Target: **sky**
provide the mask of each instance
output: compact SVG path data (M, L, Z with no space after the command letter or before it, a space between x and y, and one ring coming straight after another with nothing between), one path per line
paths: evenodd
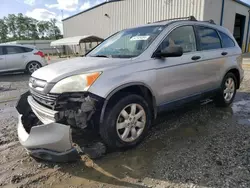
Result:
M66 18L70 16L80 12L105 1L106 0L0 0L0 18L4 18L3 17L8 15L9 14L15 14L22 13L27 16L32 17L38 20L50 20L51 18L55 18L58 20L57 25L61 30L62 32L62 21L61 23L62 18Z
M242 1L250 5L250 0L240 0Z
M0 18L4 18L3 17L8 15L9 14L14 14L23 13L23 14L34 18L38 20L50 20L51 18L55 18L59 21L57 23L58 27L62 30L62 21L61 23L62 18L66 18L79 12L87 9L98 4L106 0L0 0ZM244 2L249 4L250 6L250 0L241 0Z

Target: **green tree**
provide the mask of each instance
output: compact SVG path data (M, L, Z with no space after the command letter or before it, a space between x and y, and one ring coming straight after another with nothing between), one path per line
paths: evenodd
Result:
M48 37L49 32L50 28L50 22L48 21L41 21L37 23L38 31L39 35L42 39L46 39L44 38Z
M27 23L26 21L27 25L27 38L30 39L39 39L38 31L37 26L38 21L36 19L32 18L26 17Z
M57 20L55 19L51 19L50 22L50 32L49 37L52 39L56 39L63 38L61 36L61 32L59 28L58 29L58 25L57 27L56 24Z
M17 37L17 32L16 19L16 15L14 14L10 14L6 17L4 17L5 23L7 24L9 33L14 41Z
M3 19L0 19L0 42L7 42L8 34L8 27Z
M10 14L6 17L3 18L5 19L0 19L0 42L5 42L17 40L25 40L46 39L57 39L62 38L61 32L57 25L56 26L57 21L56 19L52 19L49 21L39 21L33 18L25 16L21 13L20 13L16 15L14 14Z
M24 14L20 13L16 16L15 20L16 18L15 24L16 22L16 27L17 39L20 40L26 39L27 35L26 34L27 28L28 30L27 25L27 18L22 15Z

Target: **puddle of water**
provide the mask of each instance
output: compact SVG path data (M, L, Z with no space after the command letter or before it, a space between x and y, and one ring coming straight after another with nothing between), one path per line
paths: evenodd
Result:
M62 171L67 172L73 176L67 181L72 185L83 185L87 186L90 181L106 183L115 185L119 186L132 187L139 187L136 181L135 184L126 182L126 178L129 178L133 180L145 178L155 167L155 161L161 158L165 158L161 154L163 150L167 150L172 147L176 147L175 142L171 142L171 139L176 140L183 140L187 139L191 137L195 137L207 134L206 130L206 126L211 122L206 120L206 118L198 121L197 119L191 120L190 121L189 117L184 118L185 123L178 123L178 119L169 117L167 117L171 119L164 122L165 125L156 125L161 127L153 128L151 138L145 140L141 145L136 148L128 150L124 152L120 152L114 153L109 154L103 158L91 163L92 162L87 162L87 164L82 161L77 164L75 168L63 168ZM173 126L177 128L174 129L169 128ZM175 124L179 124L178 128ZM205 113L204 116L208 116ZM159 131L158 128L162 128ZM169 126L165 126L169 124Z
M241 125L250 125L250 119L239 119L237 122Z
M234 114L239 114L243 112L250 113L250 100L243 100L233 103L232 107Z

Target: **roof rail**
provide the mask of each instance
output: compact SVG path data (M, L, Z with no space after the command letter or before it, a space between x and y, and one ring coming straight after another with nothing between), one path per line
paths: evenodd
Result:
M213 21L215 20L209 19L211 20L203 21L204 22L205 22L216 25L217 24Z
M190 16L188 17L184 17L174 18L162 20L154 22L148 22L148 24L153 23L157 23L167 21L181 20L194 21L198 21L194 16ZM204 22L216 25L216 22L215 24L214 20L211 19L206 21L202 21L200 22Z
M162 20L154 22L148 22L148 24L153 23L157 23L166 21L181 20L196 21L198 20L193 16L188 16L190 17L184 17L174 18Z

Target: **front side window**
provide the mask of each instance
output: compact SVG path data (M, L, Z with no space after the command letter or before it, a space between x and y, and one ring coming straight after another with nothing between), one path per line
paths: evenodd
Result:
M4 47L6 48L6 54L14 54L23 53L24 52L21 47L15 46L8 46Z
M222 42L222 47L224 48L228 48L236 46L235 45L234 41L227 35L222 32L219 31L219 35L221 36Z
M109 38L103 42L89 53L87 56L96 57L102 57L123 58L130 58L138 56L146 50L147 48L154 40L163 30L166 27L161 25L157 25L155 26L148 26L130 29L122 31Z
M196 51L196 43L194 30L192 26L181 26L183 27L179 27L172 31L164 40L160 46L158 50L163 50L168 47L171 46L176 46L174 45L180 46L183 48L183 52L185 53L192 52Z
M209 28L201 26L198 26L197 28L199 39L200 37L200 46L201 50L210 50L217 49L221 48L221 42L219 37L216 31L216 30Z

